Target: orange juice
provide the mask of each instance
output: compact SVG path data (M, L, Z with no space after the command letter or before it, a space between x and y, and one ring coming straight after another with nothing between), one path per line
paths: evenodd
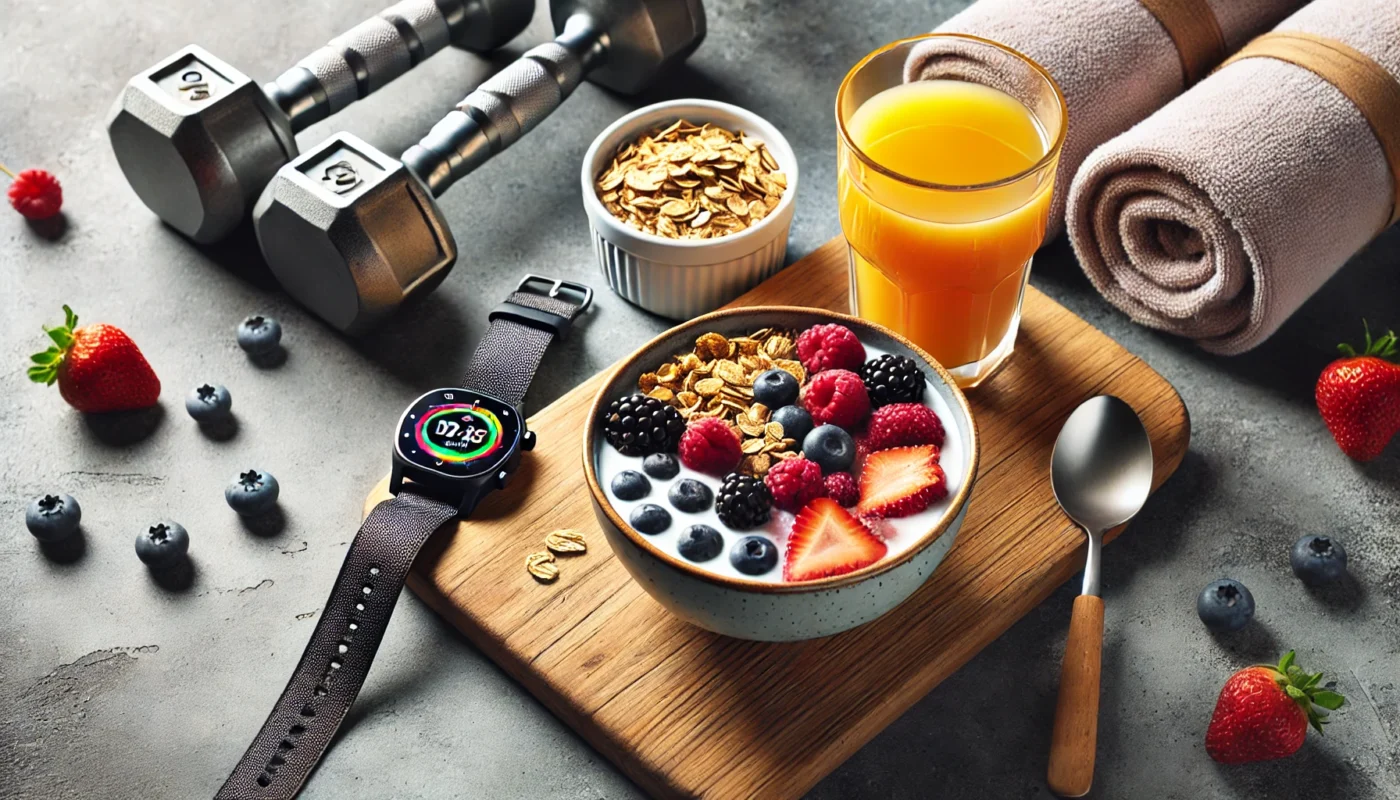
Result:
M905 334L950 369L979 362L1003 347L1010 353L1030 259L1046 232L1055 169L1032 170L1052 148L1050 137L1030 109L1006 92L970 81L939 79L896 84L866 98L844 122L846 135L865 160L843 145L838 169L841 224L851 250L852 302L856 314ZM981 372L965 382L972 386L987 373Z

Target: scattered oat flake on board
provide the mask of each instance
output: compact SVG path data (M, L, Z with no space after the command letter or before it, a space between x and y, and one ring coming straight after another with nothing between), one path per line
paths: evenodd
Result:
M558 578L559 572L558 566L554 563L555 559L554 555L547 551L540 551L527 556L525 560L526 569L533 577L543 582L551 582Z
M597 195L611 214L628 225L668 239L706 239L741 231L762 220L777 206L787 188L787 178L766 144L740 131L730 131L710 123L698 125L681 119L662 130L643 134L622 147L595 180Z
M560 529L547 534L544 541L546 546L549 550L560 554L585 552L587 548L585 537L581 532L570 529Z

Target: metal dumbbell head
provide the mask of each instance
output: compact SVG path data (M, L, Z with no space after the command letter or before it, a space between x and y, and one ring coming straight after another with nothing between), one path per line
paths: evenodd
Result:
M588 74L588 80L620 93L633 94L642 90L673 65L685 59L702 43L706 33L706 20L702 0L550 0L551 14L557 35L566 35L568 26L584 24L587 19L603 27L607 43L607 59Z
M456 259L456 244L427 187L400 162L350 134L340 133L280 169L260 198L253 212L260 246L279 282L290 294L336 328L355 335L374 326L410 296L432 290L445 276Z
M481 52L493 50L521 33L533 14L533 0L402 0L330 41L262 88L236 69L199 47L189 46L127 83L107 119L109 134L119 165L142 201L166 222L197 242L218 241L239 225L277 170L298 154L294 133L379 89L450 43Z
M162 219L197 242L213 241L237 226L261 190L281 166L298 152L287 117L274 107L260 86L237 70L198 46L191 45L129 81L109 114L107 126L118 163L139 197Z

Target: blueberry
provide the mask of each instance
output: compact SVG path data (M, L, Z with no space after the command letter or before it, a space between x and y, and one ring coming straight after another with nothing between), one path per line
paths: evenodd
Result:
M774 368L763 372L754 379L753 386L754 399L771 409L789 406L797 401L800 387L795 377L785 370Z
M198 422L203 423L223 420L229 416L231 407L231 396L225 386L205 383L190 391L185 400L185 407L190 416Z
M643 469L646 474L659 480L669 480L677 476L680 470L679 461L675 455L668 453L655 453L645 457L643 464Z
M170 566L178 562L187 554L189 546L189 537L184 527L177 523L166 521L152 526L137 536L135 542L136 553L140 560L149 566L157 568Z
M671 516L664 508L655 504L644 504L634 509L630 518L631 526L643 534L658 534L669 528L671 524Z
M77 501L71 495L61 494L59 495L47 495L34 499L26 508L26 526L35 537L44 542L54 542L66 539L75 533L78 529L81 518L81 509Z
M229 506L241 516L257 516L268 512L277 504L280 488L278 482L273 475L265 471L251 469L241 473L237 477L225 490L225 499Z
M280 323L274 318L261 315L254 315L245 319L237 328L237 340L240 347L251 355L264 355L275 351L279 346L282 333Z
M778 408L771 416L771 420L780 423L783 427L784 438L791 438L798 441L803 441L813 428L814 424L810 413L800 406L790 405Z
M639 500L649 494L652 486L645 476L638 472L631 470L624 470L616 475L611 482L611 487L614 495L620 500L629 501Z
M1203 589L1197 600L1197 612L1203 623L1212 631L1221 632L1235 631L1244 627L1253 616L1255 608L1254 600L1250 592L1243 584L1231 579L1222 579L1211 583Z
M1292 547L1290 553L1291 566L1296 576L1308 584L1322 584L1335 582L1341 579L1347 570L1347 555L1340 541L1330 537L1310 534L1302 537Z
M824 474L849 470L854 462L856 449L852 436L843 429L831 424L824 424L813 429L803 440L802 450L806 457L820 466Z
M680 555L693 562L703 562L713 559L721 553L724 547L723 538L717 530L707 525L697 524L689 527L680 535L677 546Z
M730 550L730 559L732 564L738 571L747 575L762 575L773 569L778 562L778 552L776 546L766 538L758 536L748 536L738 541Z
M670 489L668 495L671 504L680 511L690 513L699 513L708 509L713 502L713 492L709 486L698 480L686 478L676 482Z

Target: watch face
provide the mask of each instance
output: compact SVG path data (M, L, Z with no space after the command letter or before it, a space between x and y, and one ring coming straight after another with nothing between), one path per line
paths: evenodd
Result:
M418 398L408 409L401 420L396 440L396 449L403 458L416 466L455 478L473 477L490 471L502 463L518 445L522 426L515 410L507 403L480 393L458 388L447 388L432 391Z

